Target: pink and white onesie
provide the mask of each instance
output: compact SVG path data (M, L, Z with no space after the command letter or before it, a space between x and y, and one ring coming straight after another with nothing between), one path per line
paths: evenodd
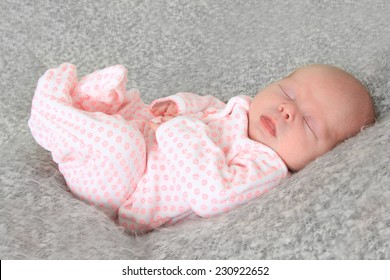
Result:
M29 126L33 136L40 145L51 152L72 193L79 198L101 208L121 225L135 232L143 233L166 224L173 224L195 214L202 217L209 217L229 211L259 196L278 184L288 173L287 167L277 153L268 147L248 138L248 112L251 98L247 96L235 96L226 104L211 96L201 96L190 93L181 93L156 100L149 105L143 103L137 90L126 91L127 71L122 65L116 65L90 74L78 81L75 65L64 63L57 68L47 70L38 83L33 100ZM179 115L160 125L155 131L149 127L149 120L158 119L149 111L155 104L166 100L175 101Z

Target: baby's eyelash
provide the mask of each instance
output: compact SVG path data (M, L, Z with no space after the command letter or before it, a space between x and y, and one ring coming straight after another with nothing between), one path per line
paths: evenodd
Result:
M277 86L279 86L281 90L288 99L292 100L292 99L283 89L280 85Z
M317 136L312 128L309 124L306 118L304 117L303 116L304 121L309 128L312 132L317 139Z

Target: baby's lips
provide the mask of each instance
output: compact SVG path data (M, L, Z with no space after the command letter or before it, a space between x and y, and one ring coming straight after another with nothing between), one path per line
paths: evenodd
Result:
M267 116L263 116L263 114L260 118L260 120L261 124L268 133L274 137L276 137L276 126L275 121L271 118Z

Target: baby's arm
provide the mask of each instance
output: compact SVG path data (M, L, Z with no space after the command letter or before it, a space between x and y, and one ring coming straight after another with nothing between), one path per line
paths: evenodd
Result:
M176 104L174 101L166 100L168 101L164 101L154 104L154 106L150 108L150 111L156 116L172 116L176 115L178 111L177 108Z
M151 113L157 117L161 116L161 119L157 120L155 119L150 121L149 122L150 127L155 131L162 123L167 121L178 115L189 114L195 114L200 112L207 111L207 113L211 113L215 112L219 109L223 109L225 107L225 103L214 97L209 95L205 96L201 96L191 93L180 92L181 93L156 100L151 103L149 107ZM153 122L157 121L157 123Z
M222 148L216 145L208 135L211 133L208 127L200 121L192 118L178 117L170 122L162 125L156 132L156 138L161 152L167 165L167 169L171 170L180 186L182 195L189 203L194 212L203 217L208 217L229 211L259 196L279 183L281 179L287 175L287 170L277 155L271 150L251 140L244 138L233 147L234 153L225 153Z
M205 110L214 110L223 109L226 104L214 97L210 95L202 96L191 93L186 92L183 92L153 101L150 105L150 110L154 115L159 116L166 115L170 116L188 114L195 114L201 112Z

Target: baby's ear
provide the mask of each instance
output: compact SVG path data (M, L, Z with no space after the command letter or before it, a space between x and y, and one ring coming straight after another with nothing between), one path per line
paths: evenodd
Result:
M370 121L366 123L366 124L361 127L360 131L366 130L365 129L370 127L374 125L376 123L376 119L374 119Z

